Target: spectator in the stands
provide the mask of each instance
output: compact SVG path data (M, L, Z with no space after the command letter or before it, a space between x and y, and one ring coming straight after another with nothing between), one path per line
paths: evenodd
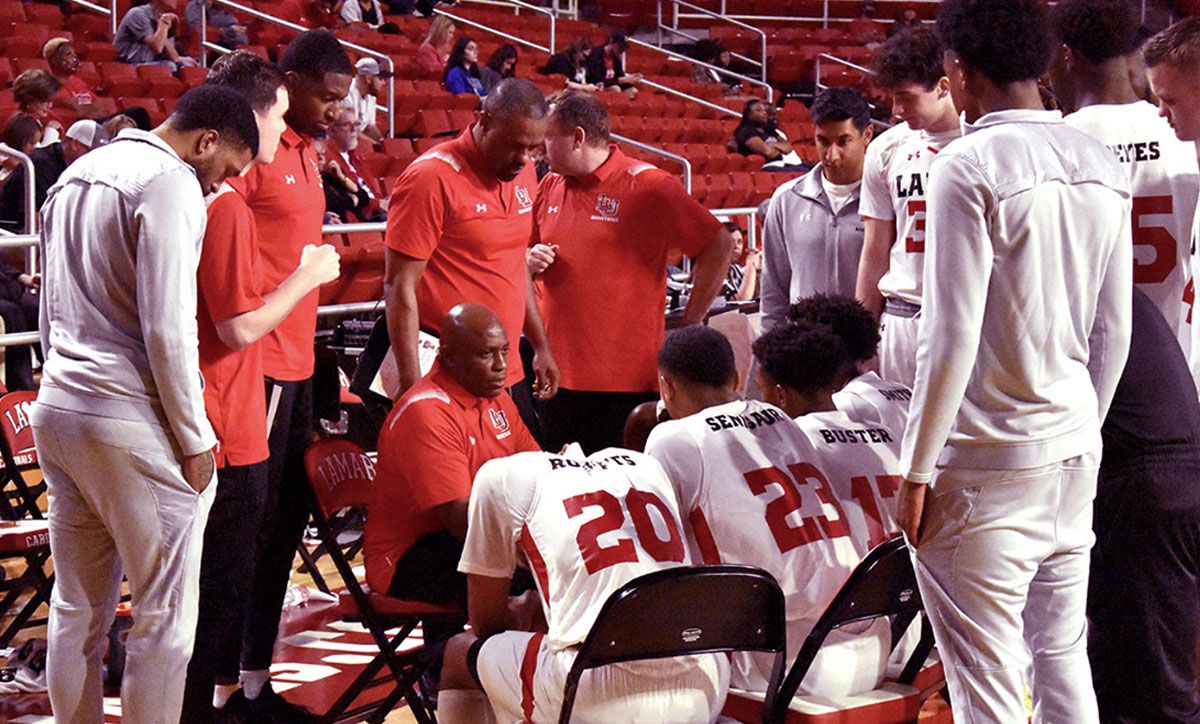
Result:
M313 140L313 148L320 170L326 209L324 219L325 224L351 223L358 220L349 216L354 209L364 208L369 201L365 189L351 177L330 157L332 153L327 139L318 138Z
M78 120L68 129L62 140L31 150L28 154L34 166L35 194L35 209L40 209L50 188L69 165L89 151L102 145L108 141L108 136L102 127L94 120ZM24 189L25 185L25 167L18 165L0 189L0 228L14 232L23 231L26 217Z
M482 82L477 64L478 56L478 45L472 38L462 37L457 40L447 62L444 73L443 82L446 89L452 93L472 93L478 96L486 96L486 91Z
M603 46L592 50L585 61L586 73L586 82L611 90L625 92L631 99L636 98L637 92L636 84L643 79L640 73L626 73L624 66L624 56L629 46L626 30L618 29L613 31Z
M484 95L489 92L504 79L514 77L518 56L516 48L511 44L505 43L500 46L491 56L484 67L480 69L480 75L484 88Z
M860 15L847 25L847 33L859 44L869 48L877 47L885 41L888 35L888 27L876 19L876 11L874 3L864 3Z
M727 221L724 226L729 231L734 243L733 251L727 276L722 291L723 297L729 301L749 301L757 296L758 281L762 266L762 248L750 249L747 243L744 232L735 221Z
M11 148L27 155L31 153L37 146L42 136L42 129L40 124L28 114L19 111L9 116L0 132L0 141ZM18 160L8 157L3 157L0 161L0 183L6 182L14 169L21 165Z
M694 54L697 60L733 72L733 61L731 52L716 41L704 39L696 43ZM693 68L690 79L694 82L709 84L722 84L726 86L726 93L741 91L741 81L734 77L715 69L696 64Z
M136 128L140 128L140 124L128 113L123 111L101 120L101 124L110 139L116 138L120 132L126 129Z
M362 23L373 29L378 28L385 23L383 10L378 0L345 0L341 7L340 18L348 24L355 23Z
M179 31L179 18L173 11L171 0L150 0L146 3L130 8L122 19L115 35L113 43L117 50L117 61L138 65L152 64L167 66L174 72L183 66L195 66L196 60L180 53L174 43L173 37Z
M339 178L339 184L354 195L354 204L343 212L339 211L343 221L373 222L386 220L386 213L381 210L386 203L383 191L374 175L365 168L357 153L359 138L356 128L357 123L353 108L341 107L330 126L325 145L326 161L339 167L340 176L353 183L349 185ZM362 199L365 194L367 201L363 204Z
M746 156L757 155L764 157L766 161L764 168L799 166L802 162L783 133L780 132L774 119L773 107L761 100L750 100L745 105L742 116L742 120L735 130L730 144L736 152Z
M47 145L58 141L61 137L63 129L60 123L49 116L54 100L63 86L50 72L40 69L30 69L20 74L13 82L13 97L19 106L19 110L37 120L44 130L39 145Z
M43 56L49 66L51 73L62 87L58 95L54 100L54 105L68 110L86 118L92 116L92 106L97 96L83 79L76 75L82 65L72 40L60 37L50 39L43 47Z
M440 73L444 72L456 36L456 27L450 19L442 14L433 19L428 33L424 41L418 48L415 60L418 67L429 73Z
M219 45L231 49L248 44L247 27L230 11L222 7L213 7L213 0L188 0L184 12L185 19L192 33L198 33L201 26L202 12L207 11L206 23L208 28L216 28L220 30L220 35L217 41Z
M892 36L908 27L921 25L921 21L915 9L910 7L906 7L900 12L887 32L888 37Z
M357 132L366 137L372 144L380 141L384 135L377 123L377 99L385 94L385 81L394 75L389 71L383 70L379 62L373 58L363 58L356 62L356 75L343 105L354 109L356 114Z
M595 91L600 87L587 81L586 61L592 50L591 40L584 36L579 36L566 49L551 56L545 66L539 70L543 75L563 75L566 79L566 88L576 90Z

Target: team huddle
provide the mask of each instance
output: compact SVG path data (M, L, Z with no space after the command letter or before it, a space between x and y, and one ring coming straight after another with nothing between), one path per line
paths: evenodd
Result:
M765 215L768 238L784 226L818 235L817 207L832 226L863 224L862 252L848 265L845 244L809 264L853 283L854 295L794 293L805 262L796 247L764 259L763 330L744 355L705 316L728 275L733 235L666 172L626 156L610 141L607 110L591 93L565 90L547 99L529 80L506 79L489 92L473 127L413 160L393 187L384 242L386 326L394 403L382 424L363 549L368 587L393 598L463 609L462 620L426 622L425 641L445 643L436 712L444 723L556 721L567 674L604 601L637 575L685 565L740 562L767 570L785 592L788 654L794 654L852 571L877 545L904 536L944 670L956 722L1025 722L1030 692L1033 722L1200 721L1196 665L1200 612L1200 339L1192 320L1200 187L1200 17L1149 35L1125 0L944 0L936 26L896 32L876 53L876 85L890 94L899 124L873 137L866 115L834 119L847 133L819 138L823 163L775 192ZM300 33L274 65L248 52L227 55L154 132L130 131L68 168L42 208L41 337L47 360L32 425L49 493L56 579L49 624L48 681L57 719L99 722L103 644L125 573L135 616L121 700L127 721L308 721L314 717L272 691L269 672L292 561L309 515L303 454L311 441L317 288L338 276L338 255L319 242L323 209L314 147L349 90L355 67L331 32ZM763 654L704 655L614 665L585 672L573 712L575 722L715 722L731 688L763 693L772 672ZM829 637L800 689L821 697L876 689L912 645L884 619L844 626ZM666 266L674 250L694 259L681 328L665 334ZM836 160L852 144L866 145L858 213L846 212L857 183ZM551 172L538 181L532 160L541 154ZM817 94L833 108L846 88Z

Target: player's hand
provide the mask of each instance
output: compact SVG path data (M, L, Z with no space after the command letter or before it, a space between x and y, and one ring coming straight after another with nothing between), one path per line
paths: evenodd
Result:
M41 277L41 273L31 274L22 273L16 278L20 283L31 290L38 290L40 287Z
M541 274L554 262L559 245L554 245L537 244L527 250L526 255L526 262L527 268L531 277L535 277Z
M927 485L906 480L901 483L897 498L897 520L909 543L914 548L918 547L924 507Z
M328 244L316 245L309 245L303 247L300 264L300 269L310 276L316 287L337 279L340 273L340 257L333 246Z
M535 375L533 394L536 399L543 400L552 398L558 391L560 380L560 372L556 362L547 347L540 350L535 350L533 362L533 368Z
M213 479L215 468L215 457L212 450L207 450L198 454L184 457L182 463L184 477L188 484L198 493L203 493Z
M343 222L336 212L328 211L325 214L323 223L326 225L331 225L342 224Z

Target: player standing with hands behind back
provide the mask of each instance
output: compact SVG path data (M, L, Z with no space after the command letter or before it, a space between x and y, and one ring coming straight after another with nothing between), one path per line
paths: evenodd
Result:
M1053 51L1045 8L1038 0L945 0L938 16L938 31L946 45L945 68L955 105L965 113L964 135L941 152L930 167L923 317L919 335L915 388L902 450L897 518L915 552L915 571L944 661L956 718L961 721L1024 722L1023 686L1032 651L1033 722L1097 722L1098 716L1086 651L1085 610L1092 517L1101 444L1100 428L1129 351L1132 275L1129 181L1108 148L1063 123L1060 113L1043 110L1038 84Z

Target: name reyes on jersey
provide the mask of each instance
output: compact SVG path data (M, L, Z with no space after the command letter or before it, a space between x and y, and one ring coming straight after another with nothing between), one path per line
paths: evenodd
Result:
M1158 160L1161 156L1158 141L1128 143L1108 145L1108 147L1114 154L1119 162L1128 163Z

